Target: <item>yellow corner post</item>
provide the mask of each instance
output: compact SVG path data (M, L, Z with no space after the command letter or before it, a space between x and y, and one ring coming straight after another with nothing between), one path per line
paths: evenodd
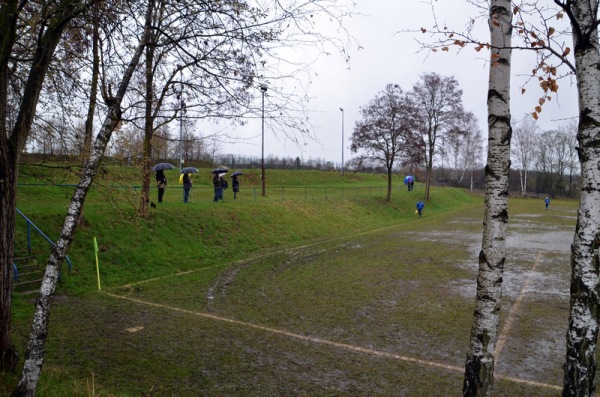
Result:
M99 269L98 248L97 240L96 237L93 238L94 242L94 247L96 262L97 281L98 285L98 290L101 290L101 286Z

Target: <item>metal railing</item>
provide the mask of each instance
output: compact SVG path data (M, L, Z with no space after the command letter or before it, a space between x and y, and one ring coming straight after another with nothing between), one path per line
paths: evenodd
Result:
M26 216L17 207L16 212L26 221L27 227L27 245L28 255L31 256L32 252L32 238L31 232L32 234L32 228L52 246L53 248L56 244L47 236ZM72 268L72 263L69 257L65 255L65 258L68 264L68 271L70 272ZM15 270L15 277L18 281L18 270L15 263L12 268Z

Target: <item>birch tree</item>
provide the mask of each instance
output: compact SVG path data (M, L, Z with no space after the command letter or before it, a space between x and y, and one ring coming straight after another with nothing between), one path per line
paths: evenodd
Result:
M510 0L491 0L489 12L489 25L491 41L488 96L488 143L487 164L485 168L486 186L482 241L482 248L479 255L479 268L477 280L476 304L473 316L473 324L471 329L470 346L466 359L463 392L463 396L491 396L494 378L494 350L496 345L499 319L506 246L506 234L508 219L508 179L510 163L511 118L510 111L510 92L512 13Z
M591 396L595 394L596 356L600 306L599 297L599 266L598 249L600 245L600 169L600 85L600 48L598 32L599 21L598 16L599 6L598 1L568 0L554 0L562 8L570 20L572 32L578 95L579 113L578 139L582 181L580 203L577 215L577 222L571 249L571 275L569 323L566 340L567 349L564 370L563 396Z
M522 198L525 198L528 184L528 173L535 159L534 155L539 138L539 133L537 125L535 121L532 117L527 116L524 120L517 124L513 125L513 141L511 151L514 166L518 167Z

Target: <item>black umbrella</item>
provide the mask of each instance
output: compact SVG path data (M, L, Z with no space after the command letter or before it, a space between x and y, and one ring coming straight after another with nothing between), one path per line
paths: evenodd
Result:
M155 165L151 170L153 172L161 170L167 170L174 169L175 167L169 163L159 163Z
M232 178L234 176L242 175L244 174L240 171L236 171L231 174Z
M213 174L218 174L227 173L228 171L228 169L221 167L214 169L210 172Z
M181 173L185 174L188 173L195 173L199 172L198 169L197 169L193 167L186 167L181 170Z

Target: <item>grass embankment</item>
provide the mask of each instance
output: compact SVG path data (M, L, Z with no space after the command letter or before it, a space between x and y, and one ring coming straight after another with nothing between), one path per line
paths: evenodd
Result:
M336 369L331 374L308 373L319 378L311 391L301 373L311 363L288 361L279 353L307 349L317 354L321 349L287 340L272 340L257 329L243 330L204 321L185 312L140 307L133 302L118 300L97 293L93 237L98 238L102 289L192 311L200 310L245 321L369 345L379 326L386 322L387 312L365 314L360 326L368 331L361 337L347 332L355 327L356 307L379 301L397 272L414 271L397 263L432 247L416 242L401 255L396 254L374 269L367 266L343 270L348 261L321 248L300 248L308 245L416 220L413 206L423 196L422 185L407 193L400 176L395 176L391 203L371 194L349 199L326 196L289 200L274 187L379 188L385 185L385 176L347 173L344 177L332 172L268 170L268 197L253 197L246 192L258 184L255 170L243 170L242 190L236 201L229 190L223 203L213 204L209 169L194 177L195 189L205 186L207 194L200 200L197 194L189 204L182 204L180 186L167 191L165 201L152 211L149 220L136 217L139 190L109 186L139 184L139 170L117 167L102 172L86 203L86 226L78 230L69 254L74 266L59 287L57 302L51 325L47 359L39 395L200 395L217 390L223 395L282 395L299 394L277 382L265 384L281 370L291 374L298 365L302 370L293 376L302 384L300 394L322 393L336 377L335 371L344 371L352 384L369 375L368 367L374 358L360 359L362 365ZM18 207L52 238L58 235L73 188L24 185L18 191ZM458 189L436 189L425 209L425 218L480 204L484 200ZM24 353L32 306L30 297L15 295L12 330L17 349ZM22 183L53 181L67 184L76 182L75 174L24 168ZM319 358L315 368L340 365L335 361L356 360L346 354ZM187 271L194 271L194 279L173 278L165 283L134 284ZM5 395L17 379L12 374L3 374L0 390ZM248 371L247 386L243 380L230 380L229 366L236 373ZM296 258L276 251L295 247L303 253ZM140 325L146 331L131 335L123 329ZM328 266L298 266L325 258ZM441 261L449 251L434 249L431 254ZM270 251L275 254L255 263L247 258L258 257ZM370 258L357 251L355 256L369 265ZM171 186L176 184L177 173L167 174ZM101 377L93 394L93 373ZM418 279L425 276L423 267L418 274L404 276ZM258 301L256 305L247 305L249 299ZM393 246L407 243L390 241ZM265 287L272 281L275 289ZM278 346L270 351L272 342Z

